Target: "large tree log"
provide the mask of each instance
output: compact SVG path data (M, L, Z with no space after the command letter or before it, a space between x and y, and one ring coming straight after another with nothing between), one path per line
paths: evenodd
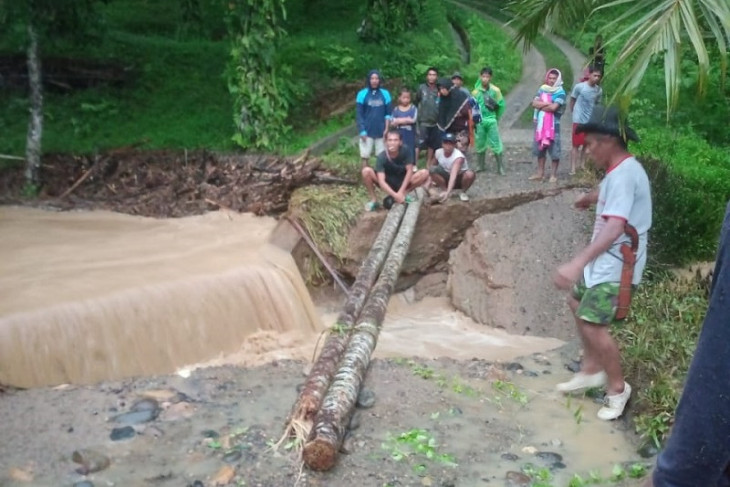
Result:
M390 296L409 248L419 214L423 193L419 191L421 195L417 201L409 205L395 241L389 253L380 276L363 309L333 381L314 420L314 427L303 449L303 459L307 466L314 470L330 470L334 465L356 403L360 388L370 363L370 357L375 347Z
M351 288L343 308L334 325L330 329L324 345L305 382L299 397L292 410L284 436L288 437L293 434L303 440L307 438L312 426L314 417L329 386L351 336L354 323L358 318L373 284L378 276L396 235L405 211L405 205L396 205L390 210L366 259L363 263Z

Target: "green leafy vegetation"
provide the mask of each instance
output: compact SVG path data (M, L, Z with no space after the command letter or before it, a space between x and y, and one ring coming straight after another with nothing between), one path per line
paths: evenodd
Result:
M681 392L682 384L690 364L707 307L708 282L695 280L679 280L668 275L661 275L640 286L634 297L631 314L625 325L616 328L616 337L620 344L625 372L636 391L640 391L634 406L636 430L646 439L650 440L658 447L666 435Z
M308 8L309 1L287 4L286 18L259 35L241 33L248 13L217 2L184 2L169 0L151 0L140 6L130 0L115 0L97 8L99 20L94 39L81 45L56 39L40 46L46 57L92 60L117 66L125 74L119 82L72 90L46 87L43 151L89 153L130 145L143 149L173 148L235 150L234 133L239 144L271 147L278 152L288 154L298 152L316 140L354 122L354 106L331 118L316 107L334 105L327 98L339 96L354 101L354 93L372 67L380 69L394 90L401 85L414 87L423 80L426 67L436 65L445 73L460 69L473 81L482 63L500 61L496 67L501 87L506 91L519 79L521 68L519 52L508 45L508 37L496 26L467 15L461 16L472 39L472 64L463 67L447 19L447 6L438 0L424 0L415 26L400 35L386 37L385 43L363 42L357 31L364 14L363 1L330 2L315 9ZM26 137L28 102L22 89L0 92L0 100L5 108L0 115L0 129L6 136L0 140L0 153L23 155ZM0 34L0 52L23 54L25 43L21 24L14 24ZM249 49L257 52L271 79L240 62L252 62L251 57L239 55ZM274 51L270 36L280 27L286 31L286 40ZM242 123L242 111L245 106L250 121L262 115L267 123ZM271 94L281 95L281 105L266 104ZM247 79L237 75L246 71ZM277 9L273 0L268 6Z
M437 442L433 435L428 430L417 428L402 433L395 436L389 435L386 442L382 443L382 448L387 451L392 459L398 462L405 461L409 463L415 473L420 474L425 473L431 463L436 463L452 467L457 467L456 459L453 455L441 451Z

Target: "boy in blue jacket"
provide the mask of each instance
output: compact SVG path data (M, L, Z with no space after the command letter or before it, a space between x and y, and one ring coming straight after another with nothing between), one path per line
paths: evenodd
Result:
M376 156L385 150L383 136L388 130L391 117L391 95L385 88L381 88L382 77L379 71L371 70L368 75L368 86L359 91L356 98L356 113L357 125L360 138L359 145L361 160L363 168L368 166L369 159L373 153L373 148Z

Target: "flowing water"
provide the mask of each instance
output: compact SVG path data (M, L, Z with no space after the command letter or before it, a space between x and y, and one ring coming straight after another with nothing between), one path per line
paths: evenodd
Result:
M86 383L136 375L170 373L183 364L208 359L217 353L236 350L245 338L258 331L309 333L320 328L320 320L291 256L266 242L276 222L272 219L221 212L186 218L160 220L103 212L47 212L35 209L0 207L0 367L0 382L23 387L65 383Z

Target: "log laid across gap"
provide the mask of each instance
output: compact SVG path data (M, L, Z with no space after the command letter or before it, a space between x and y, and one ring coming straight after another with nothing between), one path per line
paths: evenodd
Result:
M305 464L311 469L321 471L330 469L334 466L352 415L354 411L359 392L369 366L372 353L375 347L388 304L404 260L407 254L415 228L424 194L419 190L419 199L413 203L409 204L396 238L390 250L377 282L369 296L358 320L334 378L314 419L314 426L303 448L302 457Z
M397 233L405 212L405 205L395 205L389 212L374 243L366 259L363 263L350 290L342 310L335 324L329 331L323 347L306 380L286 425L284 437L295 436L303 441L309 436L314 417L331 382L349 341L354 323L358 318L373 284L377 278Z

